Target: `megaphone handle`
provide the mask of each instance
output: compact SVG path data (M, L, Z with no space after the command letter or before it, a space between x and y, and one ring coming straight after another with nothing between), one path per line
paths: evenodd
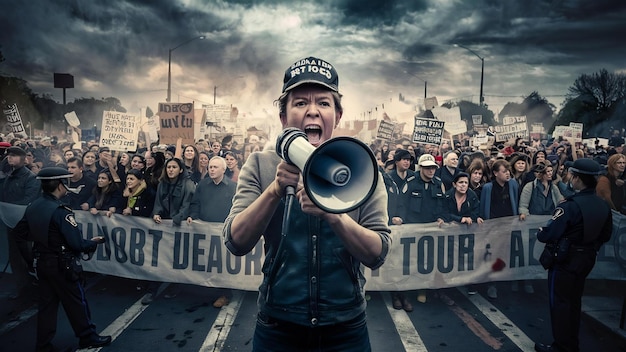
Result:
M295 196L295 190L294 186L286 186L285 189L285 196L287 197L291 196Z

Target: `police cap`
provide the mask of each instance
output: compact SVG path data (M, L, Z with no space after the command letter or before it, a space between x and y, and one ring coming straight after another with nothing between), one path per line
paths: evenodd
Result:
M21 156L25 157L26 155L26 151L23 149L19 147L15 146L12 146L8 148L7 147L6 154L9 155L13 154L11 155Z
M72 177L72 174L65 169L60 167L48 167L41 169L37 175L37 179L42 180L63 180Z
M587 158L581 158L574 161L572 165L568 170L576 174L595 175L599 175L603 173L603 170L599 163L591 159Z

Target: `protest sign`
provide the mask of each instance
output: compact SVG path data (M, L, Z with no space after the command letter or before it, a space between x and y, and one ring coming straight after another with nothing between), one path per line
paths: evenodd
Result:
M75 127L79 127L80 123L80 121L75 111L72 111L65 114L64 115L65 119L70 126Z
M583 123L580 123L570 122L569 126L571 130L571 138L568 140L572 143L582 142L583 128Z
M10 133L12 133L15 135L20 135L26 137L27 135L24 128L17 104L8 105L8 109L5 109L4 112L6 118L10 129Z
M433 109L432 110L433 115L436 119L436 120L445 122L445 130L452 135L456 135L461 134L467 132L467 126L466 122L461 119L460 107L453 107L449 109L444 107L438 107Z
M159 133L160 139L160 143L167 144L175 144L180 137L182 140L182 144L194 144L194 103L159 103L159 107L158 112L160 129Z
M526 116L504 116L503 119L503 124L494 126L497 141L506 141L520 137L528 140L529 136L528 126Z
M432 119L415 117L414 129L413 133L413 137L412 142L418 143L440 145L443 135L445 122Z
M393 138L394 131L395 127L395 123L391 122L392 121L381 120L378 130L377 134L377 138L382 140L391 141Z
M137 116L114 111L103 111L102 128L99 144L100 147L108 147L112 150L123 151L135 151L137 148L138 133L140 128Z

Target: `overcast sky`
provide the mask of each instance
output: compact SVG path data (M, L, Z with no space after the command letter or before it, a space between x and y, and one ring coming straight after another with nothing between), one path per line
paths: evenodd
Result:
M507 101L516 101L536 90L559 108L568 89L580 74L596 72L605 67L610 72L626 72L626 2L617 0L430 0L329 0L315 1L281 0L267 1L255 0L223 1L199 0L121 0L99 1L62 0L3 0L0 13L0 49L7 60L0 64L0 74L25 78L35 93L50 95L62 103L62 90L53 88L53 72L73 74L75 87L67 91L68 101L83 97L117 97L130 112L138 112L140 107L149 106L156 112L158 103L164 102L167 94L168 50L196 36L204 35L207 39L190 41L172 52L172 101L212 104L216 85L216 103L237 105L240 112L258 117L278 114L272 102L280 95L284 70L298 59L310 56L322 57L335 66L339 74L339 87L344 96L345 118L363 118L363 113L385 104L392 115L400 110L410 110L410 105L394 105L400 92L413 103L423 102L424 81L428 81L428 96L436 96L440 104L449 99L479 101L481 60L468 50L452 45L457 42L484 58L484 100L496 114Z

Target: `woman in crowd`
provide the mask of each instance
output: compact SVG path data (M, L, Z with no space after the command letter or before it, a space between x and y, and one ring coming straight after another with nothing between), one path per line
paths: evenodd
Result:
M96 154L92 151L88 151L83 154L82 160L83 164L83 175L92 178L94 181L97 180L98 175L96 174L97 170L96 161Z
M155 192L149 187L147 185L144 179L144 174L138 170L132 169L128 171L126 178L126 187L123 192L123 196L125 200L126 205L122 212L123 215L131 215L143 217L150 217L154 206Z
M535 175L535 179L524 186L520 196L519 207L519 220L524 221L530 215L552 215L559 203L564 199L558 187L553 181L553 167L549 160L544 160L533 167L533 171ZM527 293L533 293L534 289L530 281L524 281L524 288ZM513 291L517 291L519 282L515 281L512 284Z
M148 186L155 192L156 192L161 177L163 173L163 170L166 158L164 153L159 151L151 151L146 153L145 159L146 163L146 169L144 173L145 177L144 178Z
M209 153L205 151L201 151L203 152L199 152L199 162L200 176L200 180L204 179L208 174L208 169L210 158Z
M389 152L389 145L386 143L382 145L381 152L381 159L383 162L383 163L387 160L389 160L388 156Z
M547 159L547 155L545 151L546 150L537 150L533 155L532 160L532 164L531 166L537 165L539 163Z
M607 171L605 175L601 175L598 179L596 190L597 195L608 203L612 209L626 215L625 203L626 199L624 180L624 173L626 166L626 155L618 153L609 157L607 163Z
M188 176L183 162L179 158L174 158L167 161L157 189L153 211L153 219L157 224L161 223L163 219L171 219L175 225L179 226L183 220L186 220L189 215L189 208L195 189L195 184Z
M225 153L224 157L226 161L227 167L227 169L224 176L230 178L233 182L237 182L238 180L239 172L239 168L238 161L233 152L229 151Z
M102 169L99 173L97 179L97 185L94 189L92 195L87 202L82 204L81 207L84 210L88 210L95 215L102 211L104 215L109 217L120 209L123 205L122 193L119 187L119 185L114 182L111 172L107 169Z
M142 155L136 154L132 156L131 163L131 169L134 169L139 171L143 173L145 171L146 167L146 163L145 159Z
M470 177L466 172L461 172L456 175L453 180L451 189L446 192L445 220L449 222L454 221L464 224L470 225L474 223L483 224L483 219L479 217L479 199L476 193L470 189Z
M143 217L151 217L155 198L155 191L147 185L144 179L144 174L138 170L134 169L130 169L127 173L126 178L126 186L123 193L125 207L122 211L122 215L129 215ZM147 287L149 294L142 299L143 305L152 302L153 294L158 287L158 283L154 282L146 282L138 281L135 288L139 291Z
M160 181L158 186L152 213L154 223L161 224L163 219L171 219L174 225L179 226L190 214L190 205L197 185L191 180L183 162L177 158L173 158L166 161ZM142 300L142 304L149 304L153 299L158 287L158 283L152 283L148 285L147 294ZM163 296L166 298L174 298L177 294L177 289L173 288L169 292Z
M551 215L557 206L563 199L560 191L553 181L553 167L550 162L546 160L534 166L533 171L536 177L534 181L530 182L524 186L520 196L519 209L519 219L523 221L529 214L540 215Z
M119 155L118 170L121 169L125 172L123 173L126 174L131 168L131 159L128 153L124 152L123 152Z
M470 225L474 223L481 224L485 221L479 217L480 202L478 196L470 187L470 175L464 172L459 172L454 178L452 184L452 188L446 192L446 197L444 211L444 215L445 221L449 222L454 221L463 224ZM476 288L470 284L467 288L468 294L472 295L477 293ZM479 169L481 173L482 178L482 169ZM440 295L443 298L448 296Z
M481 159L474 159L471 163L467 169L467 173L470 177L469 182L469 189L475 193L479 199L484 185L488 180L486 176L487 172L484 164Z
M511 167L511 178L514 178L517 182L521 190L526 182L526 176L530 169L530 158L525 154L521 152L517 152L512 155L509 162Z
M196 184L201 180L201 175L202 173L200 169L199 162L199 154L195 146L191 145L187 145L183 150L183 158L185 169L188 173L191 180Z

